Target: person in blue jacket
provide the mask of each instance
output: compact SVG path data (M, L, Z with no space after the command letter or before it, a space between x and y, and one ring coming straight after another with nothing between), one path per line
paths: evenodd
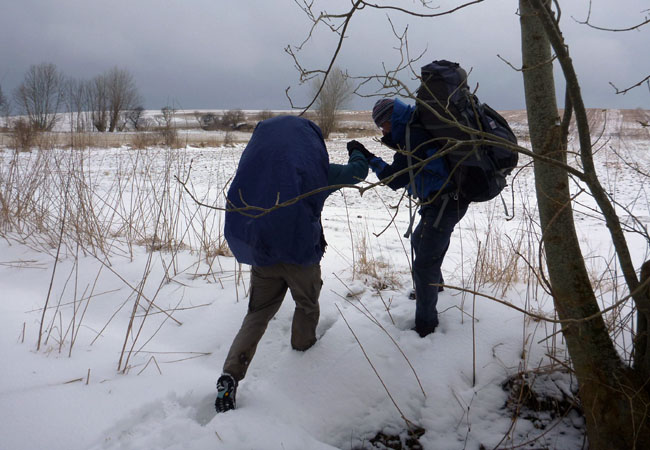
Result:
M259 123L241 157L236 174L229 189L224 233L230 248L239 262L251 265L250 293L248 311L227 355L217 386L216 410L223 413L236 407L235 397L237 385L244 377L269 322L277 312L288 289L296 305L292 321L291 344L294 349L304 351L314 345L319 317L319 296L322 284L320 264L326 245L321 222L321 213L325 199L340 185L355 184L365 179L368 173L368 160L360 150L350 150L347 164L329 164L329 156L319 127L308 119L292 116L279 116Z
M362 144L352 141L348 143L348 149L355 149L363 152L369 162L370 167L380 180L394 190L406 187L409 195L417 199L421 206L419 212L421 219L411 235L411 242L415 256L412 267L416 301L415 322L414 329L422 338L434 332L439 323L437 310L438 286L442 281L441 267L455 226L466 213L469 203L456 195L456 188L449 179L449 171L443 158L434 158L438 148L433 142L431 137L424 129L409 126L415 108L397 99L380 99L375 103L372 113L373 120L383 133L381 141L396 152L390 165L365 149Z

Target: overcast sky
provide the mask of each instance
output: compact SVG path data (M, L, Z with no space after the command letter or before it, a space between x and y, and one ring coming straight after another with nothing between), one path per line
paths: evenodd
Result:
M156 109L169 104L181 109L290 109L284 90L289 86L297 104L304 106L308 89L298 84L298 73L284 47L302 43L311 24L294 0L0 0L0 86L9 95L20 82L31 64L53 62L66 76L88 79L115 66L129 70L133 74L147 109ZM503 62L497 55L517 66L521 65L519 25L516 0L486 0L449 16L426 20L390 13L396 29L401 30L408 25L410 54L426 51L421 65L436 58L454 60L471 70L470 83L479 86L479 97L497 109L519 109L524 107L522 76ZM586 18L589 0L560 0L563 5L562 24L578 73L587 107L650 109L650 93L646 85L624 96L616 95L609 81L623 89L650 75L650 25L627 34L593 30L573 20ZM338 65L356 76L380 73L383 63L390 67L398 60L397 42L385 12L365 8L352 19ZM592 20L595 25L622 28L641 23L649 14L650 0L593 0ZM307 68L322 67L328 63L336 44L336 36L323 30L316 32L300 54ZM350 7L350 0L316 0L314 9L340 12ZM374 100L358 98L350 106L356 109L368 109ZM444 10L464 2L458 0L432 0ZM381 4L399 4L404 7L418 5L416 0L376 1Z

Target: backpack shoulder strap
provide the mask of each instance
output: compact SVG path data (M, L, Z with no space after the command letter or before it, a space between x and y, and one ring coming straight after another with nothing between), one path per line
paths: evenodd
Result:
M414 122L415 115L417 114L413 113L406 126L405 133L406 153L411 190L414 194L416 191L416 187L414 175L413 171L412 156L411 133L411 126ZM409 221L409 226L404 236L405 238L409 238L412 233L415 216L416 212L409 211L410 220ZM411 210L411 199L409 199L409 209Z

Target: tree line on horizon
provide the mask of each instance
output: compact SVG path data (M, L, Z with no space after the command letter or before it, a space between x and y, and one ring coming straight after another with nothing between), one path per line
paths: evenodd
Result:
M116 66L90 79L79 79L65 76L54 63L40 63L29 67L21 83L12 91L11 99L0 89L0 114L8 119L15 104L19 113L25 116L29 126L36 131L51 131L59 120L62 112L71 113L71 129L78 131L103 131L113 132L123 130L129 126L137 130L142 124L142 100L133 76L128 70Z
M11 98L4 94L0 84L0 116L5 118L5 125L9 127L9 117L15 104L18 113L24 116L27 123L18 124L23 127L27 126L34 131L52 131L64 112L70 114L70 131L83 131L112 132L130 130L141 131L147 129L149 125L143 115L142 99L133 76L128 70L116 66L90 79L79 79L67 76L59 70L55 64L44 62L29 67L21 83L12 92ZM337 66L320 91L316 93L317 100L314 105L315 119L322 129L325 138L337 127L337 113L347 104L352 93L352 89L346 74ZM244 119L242 110L232 110L219 117L213 114L195 114L200 127L206 129L234 128ZM166 106L162 110L163 117L171 108ZM314 88L320 88L320 83L315 83Z

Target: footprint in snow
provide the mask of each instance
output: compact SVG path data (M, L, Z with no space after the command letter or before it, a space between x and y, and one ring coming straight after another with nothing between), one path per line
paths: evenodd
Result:
M184 442L188 435L199 436L206 425L210 423L216 415L214 404L215 394L198 395L191 392L184 395L170 393L166 397L155 400L131 411L105 432L103 440L92 447L92 450L109 450L113 449L128 450L140 450L144 446L150 448L176 447L181 448L188 442Z
M321 318L317 327L316 334L318 340L321 340L325 335L334 325L337 321L337 317L334 315L329 316Z

